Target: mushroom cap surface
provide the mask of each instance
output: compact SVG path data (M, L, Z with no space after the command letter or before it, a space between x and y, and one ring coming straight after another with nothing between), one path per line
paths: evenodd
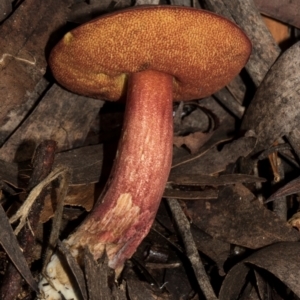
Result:
M226 19L208 11L178 6L141 6L108 14L84 24L66 34L60 42L53 49L49 58L49 64L56 79L60 84L71 91L91 97L116 101L126 94L126 84L128 75L133 72L137 72L149 69L171 74L173 78L173 91L174 101L190 100L205 97L222 88L236 76L247 62L251 51L251 42L238 26Z

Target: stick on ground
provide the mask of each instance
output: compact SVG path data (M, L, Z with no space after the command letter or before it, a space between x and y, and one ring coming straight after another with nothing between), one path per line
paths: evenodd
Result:
M183 241L185 248L186 254L190 261L194 270L196 278L201 289L207 300L217 300L217 299L210 283L207 275L201 260L190 230L190 224L182 210L177 200L175 199L167 199L168 204L171 210L173 216L178 227L179 232Z

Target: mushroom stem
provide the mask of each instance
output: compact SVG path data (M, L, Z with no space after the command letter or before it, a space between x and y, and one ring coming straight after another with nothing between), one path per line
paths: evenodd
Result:
M173 76L161 72L149 70L132 74L129 78L127 100L122 134L112 171L104 193L104 197L98 201L95 208L78 229L65 241L75 256L80 248L88 246L95 259L99 258L106 249L110 267L120 271L123 267L124 261L132 256L138 246L149 231L154 220L165 186L171 166L172 152L173 123L172 116L172 96Z
M91 213L72 235L63 242L69 248L73 256L80 260L84 247L88 247L96 260L106 251L109 265L119 275L126 259L130 258L149 231L154 220L169 174L172 158L173 126L172 111L173 77L157 71L147 70L130 75L128 83L128 90L123 129L113 168L104 192ZM40 281L40 288L44 295L43 299L56 300L61 298L57 292L63 294L66 299L77 299L76 293L72 287L71 281L58 256L54 254L46 269L46 277ZM51 286L46 283L50 280Z

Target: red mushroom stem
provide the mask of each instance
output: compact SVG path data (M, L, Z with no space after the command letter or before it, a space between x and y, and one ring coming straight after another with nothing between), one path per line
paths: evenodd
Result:
M140 243L149 231L156 215L169 173L171 165L173 128L172 112L173 76L161 72L148 70L131 74L129 78L127 98L123 129L113 168L104 195L98 202L92 212L77 230L68 238L66 242L75 256L80 248L88 246L95 259L99 258L106 249L109 260L109 266L115 269L117 274L122 268L125 260L131 257Z

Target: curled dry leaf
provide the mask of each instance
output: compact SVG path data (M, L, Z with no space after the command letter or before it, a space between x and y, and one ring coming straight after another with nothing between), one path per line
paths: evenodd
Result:
M227 121L229 122L224 122L221 126L214 131L211 138L203 146L197 153L193 154L186 154L186 151L182 151L183 148L175 148L177 147L174 148L179 150L175 151L174 151L173 155L172 166L173 169L179 166L195 160L202 156L210 149L226 141L228 141L232 139L232 134L230 133L232 130L232 125L233 127L232 121Z
M208 133L198 132L194 132L196 133L191 133L185 136L174 136L173 141L174 145L178 147L180 147L184 145L190 150L191 154L193 154L197 153L202 146L209 140L212 135L212 132Z
M68 193L65 199L65 205L75 206L78 207L78 206L83 207L86 211L90 211L94 205L95 199L95 184L87 184L89 185L69 186ZM43 223L47 222L51 218L53 217L55 210L58 204L53 202L58 199L53 199L53 193L47 195L45 199L44 207L40 217L40 222ZM56 194L58 189L55 189Z
M271 195L265 202L266 203L270 202L277 198L288 196L299 192L300 190L300 177L299 177L295 179L286 184L281 188Z
M191 154L197 153L200 149L212 136L215 130L218 128L220 121L217 115L213 111L212 109L201 106L195 103L191 103L185 106L181 102L179 106L175 115L174 122L174 127L175 135L173 138L173 144L178 147L180 147L184 145L190 150ZM192 110L185 117L181 117L184 115L184 108Z
M299 284L300 270L299 266L300 264L300 258L299 254L300 250L300 243L290 242L285 242L283 243L278 243L265 248L258 251L241 262L232 268L227 275L222 285L219 296L219 300L233 300L238 298L243 287L245 285L246 277L252 266L264 269L274 275L280 280L292 291L300 298L300 288ZM259 269L256 269L259 273Z
M300 43L299 41L290 48L280 57L267 74L262 83L258 89L254 98L251 102L245 114L241 127L242 130L254 130L257 136L257 143L255 148L253 154L268 148L279 138L290 133L295 128L299 127L300 119L299 117L300 105Z
M292 226L296 228L300 231L300 212L298 212L294 214L288 221L288 223Z

